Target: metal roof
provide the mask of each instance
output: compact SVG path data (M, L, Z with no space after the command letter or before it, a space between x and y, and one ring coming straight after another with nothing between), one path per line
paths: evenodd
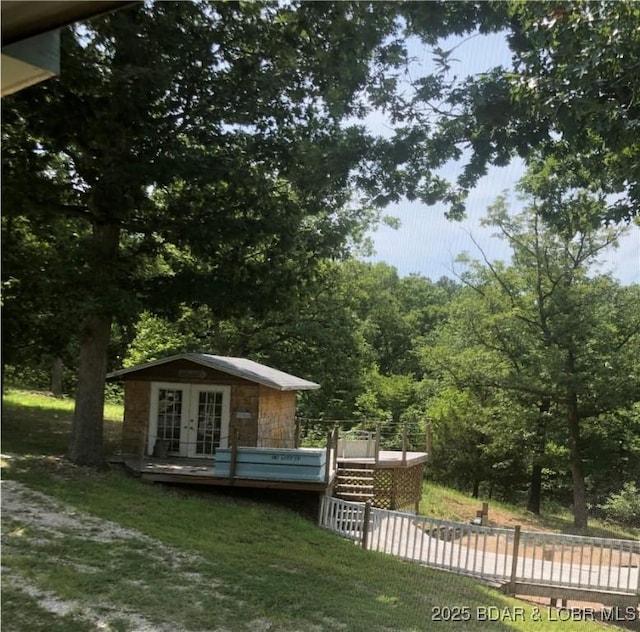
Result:
M113 372L107 375L108 379L118 377L178 360L188 360L200 365L257 383L281 391L310 390L316 390L320 388L319 384L300 378L248 359L199 353L186 353L175 355L155 361Z

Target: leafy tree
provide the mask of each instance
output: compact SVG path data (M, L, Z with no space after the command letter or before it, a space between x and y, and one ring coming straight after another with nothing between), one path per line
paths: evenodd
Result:
M406 123L407 137L415 134L417 143L429 137L429 142L465 164L455 184L441 180L422 190L421 195L425 200L442 198L443 190L454 215L461 213L463 197L485 173L489 165L505 165L515 156L521 157L552 180L559 175L571 181L574 187L615 194L599 212L599 220L616 221L637 217L640 199L640 148L636 142L640 96L640 29L640 5L630 0L594 3L577 0L545 2L513 2L487 3L471 20L478 31L501 30L505 34L512 54L511 67L496 67L476 76L458 78L454 49L446 50L434 45L434 59L446 73L440 76L427 75L415 81L416 91L411 110L414 120ZM568 219L552 205L543 205L540 210L560 224ZM419 20L413 27L418 36L422 34ZM427 28L426 42L433 44ZM419 163L419 154L415 154L415 165Z
M362 333L362 326L355 313L353 296L344 265L328 262L318 267L316 276L297 292L285 307L263 311L259 314L247 314L221 319L207 305L194 309L183 305L178 317L170 320L145 313L136 326L136 335L126 355L125 364L132 365L177 352L208 350L213 353L249 357L320 383L322 388L318 392L305 393L299 407L302 416L314 418L346 419L352 416L356 397L363 387L363 376L374 360L366 346Z
M223 319L205 305L194 309L183 304L178 315L169 320L145 313L136 326L136 336L124 359L128 366L177 352L209 350L214 353L248 356L321 383L320 391L305 394L298 407L305 417L351 420L388 421L388 427L383 428L384 439L398 445L402 423L409 420L420 436L417 446L424 448L424 411L418 409L416 374L420 371L414 349L444 315L443 307L449 291L418 276L399 279L396 270L385 264L369 264L354 260L318 265L314 276L297 289L285 307Z
M528 444L525 423L526 411L513 402L506 393L493 393L491 389L463 388L445 378L435 394L429 400L427 409L429 417L433 420L433 451L428 466L430 478L469 491L473 497L478 497L481 493L511 501L519 501L518 492L525 481L524 476L529 464L528 453L523 447ZM514 450L516 443L522 449Z
M461 277L470 289L461 296L463 309L453 313L452 325L465 338L460 341L462 355L456 355L446 368L460 384L472 389L492 389L517 394L521 404L528 404L539 414L532 437L539 486L549 413L562 412L564 438L573 484L575 527L586 528L587 518L583 430L586 419L627 407L637 398L638 379L637 352L640 333L637 311L630 307L635 301L635 290L621 287L606 276L590 276L598 256L614 243L622 228L592 228L592 218L600 212L603 202L585 195L576 195L565 201L562 212L570 219L562 232L544 224L533 205L522 214L511 218L500 200L492 210L487 221L510 246L513 253L513 264L508 266L485 259L483 263L467 260L470 269Z
M640 403L636 403L633 407L621 409L585 419L583 435L587 491L591 507L599 508L612 495L622 489L626 483L633 482L639 485L640 467Z
M414 351L416 347L446 315L445 306L449 297L448 290L426 278L416 275L400 278L396 269L386 263L368 264L350 263L344 270L353 277L350 282L354 298L354 307L364 327L363 334L374 355L379 373L384 376L403 375L419 376L421 369Z
M5 188L3 183L2 244L2 322L3 340L2 359L4 376L8 365L14 367L28 367L40 377L34 387L48 387L53 359L59 359L69 366L73 366L73 355L77 350L77 334L75 323L79 316L75 301L78 297L79 263L77 252L86 236L83 224L72 218L57 218L45 208L32 205L24 192L29 190L24 180L14 198L4 194ZM22 146L17 146L11 142L13 135L3 134L3 161L25 175L42 168L42 157L29 155Z
M612 493L605 503L599 507L606 517L620 523L636 526L640 523L640 491L632 480L625 483L620 491L616 493Z
M510 372L509 362L488 343L487 329L492 328L490 311L473 289L467 287L459 291L449 307L448 320L439 327L434 337L421 349L422 361L427 377L425 381L431 384L426 400L427 416L433 419L434 429L433 457L430 468L431 475L444 482L448 480L477 496L482 488L486 492L495 493L509 500L518 500L517 493L525 482L522 475L532 466L530 460L532 440L528 425L532 417L526 406L508 391L496 389L495 383L506 379ZM487 384L488 376L495 382Z
M102 395L112 323L128 324L143 307L166 314L182 303L207 304L221 317L252 307L255 311L287 303L290 288L323 257L339 257L348 250L348 238L362 230L374 216L349 203L352 170L367 156L371 143L360 128L342 125L342 120L363 112L367 92L378 90L378 103L383 101L384 69L402 62L402 52L393 38L397 27L391 12L356 3L307 4L174 2L138 5L64 32L62 46L66 69L60 78L5 100L3 121L7 135L36 169L26 171L24 165L4 160L3 197L12 202L26 193L25 213L36 209L83 224L78 247L69 249L75 260L80 345L75 413L69 457L80 464L102 463Z
M401 196L449 203L453 215L462 211L462 195L491 163L502 164L517 152L576 187L586 182L602 191L619 193L616 205L599 207L590 219L627 217L635 213L637 153L633 133L636 84L621 59L636 60L635 52L637 11L630 3L598 5L597 11L581 3L527 6L520 3L263 3L200 2L141 4L64 33L65 72L60 78L4 100L3 115L3 205L11 218L2 229L12 236L5 282L8 338L20 330L20 304L35 304L38 318L48 295L66 304L51 311L67 324L79 323L79 333L60 336L58 347L79 344L78 388L69 456L78 463L99 464L102 460L102 394L113 324L125 334L143 310L169 318L198 315L205 305L209 321L244 317L243 326L218 327L218 338L263 328L273 314L281 336L290 324L280 317L299 298L298 287L313 282L319 261L344 257L378 216L376 207ZM433 47L443 72L452 66L450 54L436 47L441 36L509 28L516 72L499 70L460 84L438 73L420 78L412 104L397 89L406 57L405 34L416 34ZM411 292L432 292L419 281L401 282L391 274L377 313L371 309L350 348L374 355L383 376L421 373L412 349L439 316L411 306ZM374 139L352 121L374 108L387 112L396 129L393 137ZM467 142L473 155L455 190L438 175L437 167L460 157ZM29 251L46 269L46 283L30 285ZM55 318L44 318L33 346L53 336ZM560 93L570 112L554 118L554 104L544 97ZM354 315L344 310L342 324L346 330ZM606 121L599 124L596 108L602 106ZM573 73L572 59L578 59L582 72ZM612 45L595 54L607 37ZM560 210L564 225L574 220ZM56 226L45 236L40 226Z

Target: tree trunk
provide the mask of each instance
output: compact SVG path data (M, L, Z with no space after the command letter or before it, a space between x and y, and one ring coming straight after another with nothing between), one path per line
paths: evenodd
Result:
M542 465L538 462L534 462L531 472L529 490L527 501L527 510L537 515L540 515L542 478Z
M527 509L533 513L539 515L540 513L542 486L542 461L544 457L546 448L547 415L550 409L550 402L549 398L544 398L539 405L539 413L536 425L536 432L534 448L533 460L527 504Z
M68 458L76 464L104 468L103 435L104 390L111 325L110 317L89 316L84 323L80 341L79 370L71 437L68 450Z
M118 224L96 223L94 227L94 258L91 262L96 293L93 310L86 317L82 325L75 404L71 436L67 457L76 464L101 468L105 466L103 443L104 390L106 376L112 317L112 308L113 290L117 289L114 278L118 254L120 230Z
M62 397L63 393L63 363L61 358L57 357L53 360L51 372L51 392L54 397Z
M587 529L588 518L584 475L582 469L580 442L580 433L577 394L570 392L567 398L567 418L569 434L570 454L570 466L573 484L574 524L577 530L584 531Z

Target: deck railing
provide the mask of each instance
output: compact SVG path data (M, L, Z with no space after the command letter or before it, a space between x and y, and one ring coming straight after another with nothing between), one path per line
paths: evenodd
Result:
M338 534L364 544L367 549L383 552L403 559L500 583L525 583L614 592L630 595L640 595L640 542L630 540L595 538L523 531L519 528L505 529L449 521L371 507L362 503L355 503L325 496L322 502L319 525Z

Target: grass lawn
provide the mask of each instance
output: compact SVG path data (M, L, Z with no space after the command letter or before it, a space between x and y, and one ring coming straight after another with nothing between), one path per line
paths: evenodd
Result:
M68 464L62 459L70 426L71 405L62 401L14 392L6 396L3 409L3 574L2 627L8 631L157 630L163 632L244 630L381 631L464 630L574 631L608 629L593 622L559 621L554 611L522 604L469 579L407 563L362 549L318 528L313 522L292 510L231 496L146 485L117 471L97 472ZM117 435L118 423L106 423L109 442ZM489 607L497 620L490 622L477 620ZM438 613L444 621L433 622Z
M476 517L476 511L481 509L483 501L489 502L489 525L510 528L520 524L523 530L565 533L575 533L573 525L573 517L570 510L557 507L544 508L541 515L537 516L519 507L486 498L474 498L453 489L427 482L423 488L423 495L420 507L420 514L456 521L467 522ZM593 537L636 539L640 538L640 529L613 524L590 518L587 534Z
M67 397L57 398L47 394L15 389L6 389L2 401L2 431L3 449L22 454L37 454L60 455L66 452L69 437L74 406L74 400ZM120 444L122 429L123 405L105 403L104 412L104 431L105 449L107 453L117 450Z

